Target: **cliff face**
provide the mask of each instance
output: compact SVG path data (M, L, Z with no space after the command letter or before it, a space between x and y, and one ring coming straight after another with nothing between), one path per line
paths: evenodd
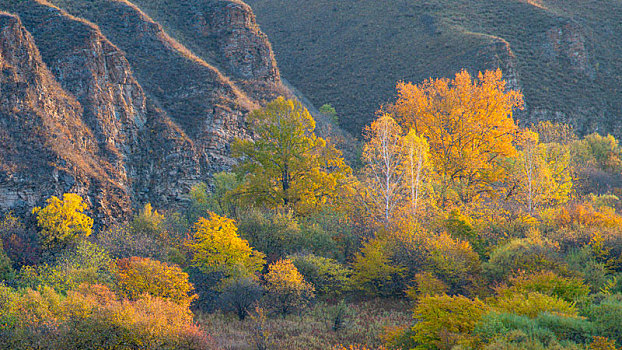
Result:
M150 201L162 206L174 207L187 200L190 187L201 181L209 181L212 173L230 168L234 161L229 155L229 146L234 137L246 137L244 116L259 105L257 97L277 95L282 86L269 44L256 25L249 7L238 1L204 1L197 5L204 20L188 17L186 26L205 31L207 38L216 43L214 53L218 60L200 57L166 33L162 26L133 4L123 0L63 1L25 0L0 5L0 10L10 11L0 16L0 90L0 211L11 210L21 213L52 195L73 192L83 195L90 204L91 213L104 225L113 217L122 217L133 208ZM197 23L204 23L206 27L196 27Z
M45 65L31 35L25 30L20 20L15 16L3 13L0 18L0 64L2 68L0 104L1 142L0 202L3 209L14 209L19 211L38 203L51 195L72 191L87 197L95 209L95 214L100 218L118 215L122 216L129 206L129 195L110 163L98 155L98 143L90 129L82 120L83 109L77 100L63 89Z

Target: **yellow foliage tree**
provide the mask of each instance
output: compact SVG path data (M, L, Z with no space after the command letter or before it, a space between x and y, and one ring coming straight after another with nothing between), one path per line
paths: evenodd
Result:
M417 135L415 130L411 130L404 138L404 143L406 155L406 167L407 181L410 192L410 215L413 220L417 217L418 212L420 208L420 204L424 191L424 183L426 176L430 169L429 156L429 146L426 139Z
M265 258L264 254L253 249L248 242L237 235L237 228L234 221L225 217L220 216L214 213L210 213L209 219L202 218L195 224L191 240L186 244L193 254L192 264L206 273L222 273L225 278L234 278L248 276L262 269L265 263Z
M249 128L255 137L251 140L236 140L232 148L234 155L242 158L235 172L244 177L244 181L238 188L237 194L249 202L274 207L287 206L302 214L318 211L324 205L333 203L344 195L344 191L352 179L351 170L344 162L339 151L323 139L314 134L315 122L309 112L297 101L279 97L264 108L254 111L248 116Z
M467 71L463 70L452 79L431 79L417 85L402 82L397 85L398 97L393 109L402 126L413 129L428 140L433 164L442 177L443 191L453 187L462 201L468 202L477 198L479 194L490 191L492 183L505 177L504 170L496 165L502 157L514 156L516 151L512 143L517 127L512 117L513 108L523 108L522 94L517 91L506 91L506 84L500 70L479 73L478 79L473 79Z
M298 308L304 307L314 295L314 288L310 283L306 282L291 260L283 259L270 264L268 273L264 276L267 292L267 298L271 307L280 314L285 315Z
M507 191L506 196L526 206L527 210L530 214L535 210L539 208L561 204L567 202L571 197L573 186L571 170L571 157L570 146L558 143L540 143L538 134L530 130L523 130L518 134L517 141L518 151L516 157L511 158L507 168L510 175L507 179Z
M170 300L180 305L189 307L192 301L198 297L192 293L193 287L188 278L188 274L182 271L180 267L176 265L171 265L147 258L135 257L127 259L120 259L116 261L116 277L118 286L121 294L131 300L136 300L140 298L145 294Z
M38 207L34 208L32 212L36 217L37 223L40 229L41 238L44 244L49 247L59 247L90 235L92 231L93 219L82 212L87 208L80 195L69 193L63 195L63 199L61 200L55 196L53 196L47 200L47 204L44 208Z

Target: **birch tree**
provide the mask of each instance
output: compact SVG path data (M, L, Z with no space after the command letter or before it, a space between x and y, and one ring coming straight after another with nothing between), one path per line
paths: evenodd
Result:
M401 128L389 114L383 112L365 131L365 135L368 140L363 149L363 160L365 164L364 170L366 195L365 201L369 208L384 222L390 222L396 210L404 200L406 187L404 179L405 173L405 146Z
M410 214L414 221L417 216L419 208L419 202L422 195L422 187L426 169L429 169L429 146L425 138L421 137L416 134L415 130L411 130L404 138L404 144L407 160L406 165L408 180L408 185L410 193Z

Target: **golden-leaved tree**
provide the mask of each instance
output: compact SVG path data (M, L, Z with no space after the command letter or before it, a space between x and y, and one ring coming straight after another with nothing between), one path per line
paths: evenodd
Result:
M283 206L293 208L298 214L306 214L319 210L323 205L335 203L337 198L344 197L344 192L351 180L351 169L345 164L340 152L326 141L314 134L315 122L310 114L300 102L279 97L264 107L251 113L248 117L249 128L254 138L245 140L237 139L233 146L233 154L240 157L240 162L236 169L237 173L245 178L235 193L248 202L275 207Z
M415 130L417 134L426 138L429 144L432 161L440 176L445 200L448 190L454 190L462 201L467 202L474 200L482 193L491 191L493 182L505 179L505 170L497 165L501 158L514 156L516 152L512 142L517 128L512 116L513 108L523 108L523 98L520 92L507 89L500 70L480 73L477 79L473 79L467 71L463 70L452 79L430 79L421 84L403 83L397 85L398 99L392 107L397 119L403 127Z
M36 215L37 224L40 230L40 234L42 241L47 247L54 248L60 248L67 244L72 243L79 239L89 236L92 231L93 219L83 213L87 206L79 195L71 193L65 193L62 200L55 196L48 199L45 208L37 207L33 209L33 214Z
M192 253L192 264L204 272L221 274L225 279L251 276L256 272L262 269L265 263L264 254L253 249L246 240L239 237L237 233L237 227L234 221L228 218L220 216L214 213L210 213L209 218L202 218L195 224L192 236L186 245Z

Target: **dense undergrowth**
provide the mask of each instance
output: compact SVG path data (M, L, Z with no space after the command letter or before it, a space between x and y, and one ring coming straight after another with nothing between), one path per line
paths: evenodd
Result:
M0 320L1 348L48 349L582 349L616 349L622 346L622 216L618 215L622 178L622 150L614 137L594 134L579 138L567 124L543 123L521 130L512 121L512 109L521 106L520 93L506 91L499 72L486 72L474 80L464 71L451 81L428 81L420 85L400 84L398 103L380 110L376 121L367 128L360 168L354 170L344 162L339 151L314 133L315 122L299 103L280 98L248 116L256 140L238 140L231 149L241 159L234 173L215 173L212 184L199 183L191 189L186 207L159 211L148 203L129 220L109 227L94 227L83 198L73 193L51 198L23 219L7 213L0 223Z

